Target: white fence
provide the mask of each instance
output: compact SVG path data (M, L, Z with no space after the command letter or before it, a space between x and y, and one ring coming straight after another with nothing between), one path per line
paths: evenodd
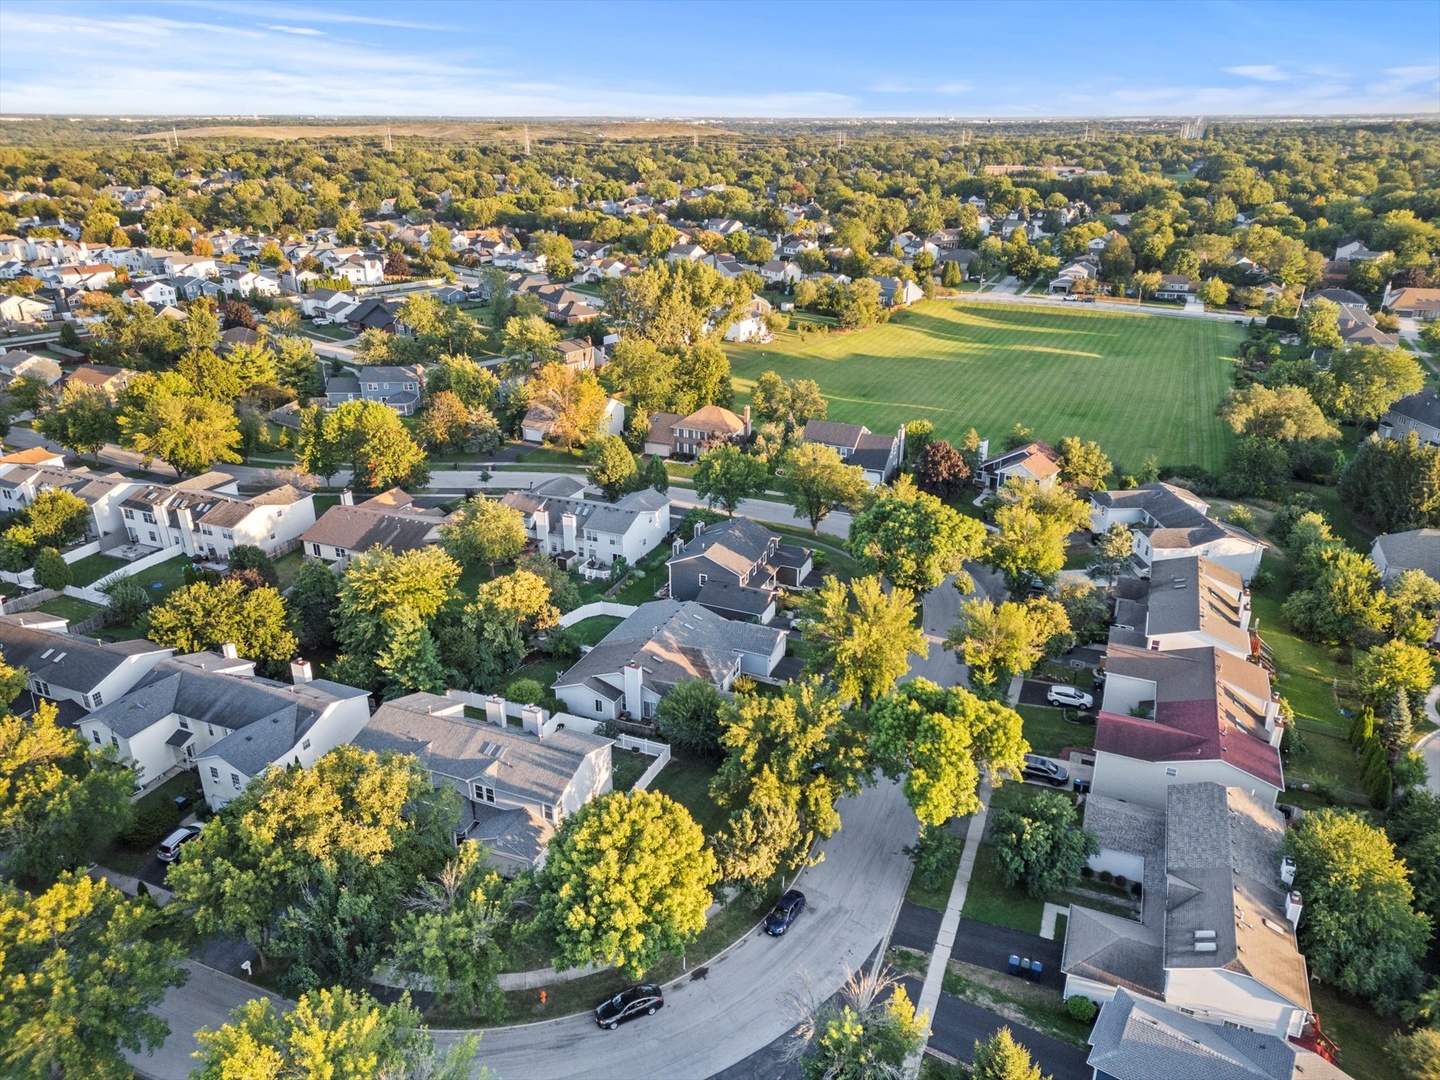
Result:
M604 616L616 617L623 619L634 613L638 609L632 605L603 601L596 601L582 606L562 615L557 624L564 628L593 617Z
M669 745L625 734L621 734L615 741L615 745L619 748L653 756L656 758L636 782L632 790L646 790L650 784L671 759L671 749Z
M67 595L88 601L103 606L109 604L108 596L98 587L112 579L135 576L185 553L181 545L172 545L118 567L111 574L88 586L67 585L64 590Z

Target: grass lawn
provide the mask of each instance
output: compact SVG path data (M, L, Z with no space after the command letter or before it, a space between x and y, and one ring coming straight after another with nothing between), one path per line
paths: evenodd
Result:
M333 342L348 342L354 340L355 336L348 327L329 324L322 325L308 324L302 324L302 333L317 338Z
M522 462L527 465L548 464L558 464L575 466L584 464L583 454L579 451L566 451L562 449L548 446L543 446L532 449L528 449L516 455L516 463Z
M1062 709L1021 704L1016 708L1023 720L1023 734L1031 746L1033 752L1047 756L1056 755L1066 746L1090 747L1094 744L1095 726L1066 721Z
M693 758L686 758L676 754L650 785L650 790L663 792L686 807L708 836L713 836L720 830L726 815L712 797L709 789L715 770L711 763Z
M1028 897L1023 891L1009 887L1002 880L995 862L993 847L986 842L979 847L962 913L963 917L1038 935L1042 920L1044 900Z
M48 614L67 619L71 623L78 623L95 615L103 610L100 606L78 598L63 595L40 604L39 610Z
M71 564L73 579L72 583L78 587L88 586L107 577L128 565L127 561L100 552L78 560Z
M615 791L630 791L644 772L656 760L651 756L621 749L617 746L612 749L612 786Z
M622 621L620 618L611 616L594 616L574 624L568 628L569 636L577 643L583 645L596 645Z
M303 551L298 549L275 560L274 564L279 580L279 587L282 592L291 586L304 562L305 557Z
M154 603L160 603L175 589L183 586L185 568L190 565L189 556L180 555L134 575L136 581L144 587Z
M1395 1068L1384 1052L1384 1044L1399 1028L1394 1022L1378 1015L1374 1010L1324 983L1312 982L1312 1006L1319 1016L1323 1030L1340 1048L1340 1063L1343 1069L1357 1080L1391 1080L1396 1074Z
M1253 618L1258 619L1260 636L1272 650L1277 671L1276 688L1288 701L1297 715L1328 725L1341 733L1348 732L1349 720L1341 715L1336 705L1332 686L1333 680L1349 681L1349 669L1342 666L1340 651L1303 640L1288 629L1281 614L1281 606L1288 589L1288 574L1277 566L1274 582L1262 589L1252 590Z
M919 417L933 421L938 437L958 440L970 425L996 441L1018 421L1052 442L1068 434L1098 440L1115 460L1132 468L1154 453L1161 463L1193 463L1220 469L1232 438L1212 414L1231 382L1233 352L1242 335L1232 324L1128 314L924 301L889 323L863 331L804 339L788 331L766 346L738 345L727 348L743 406L758 375L771 368L787 378L816 378L829 401L831 420L864 424L884 433Z
M1047 987L1022 981L1010 975L951 959L941 984L945 991L1002 1016L1014 1023L1035 1029L1051 1037L1082 1048L1087 1045L1090 1026L1074 1019L1065 1011L1062 994ZM1018 1042L1025 1043L1024 1030L1015 1034Z

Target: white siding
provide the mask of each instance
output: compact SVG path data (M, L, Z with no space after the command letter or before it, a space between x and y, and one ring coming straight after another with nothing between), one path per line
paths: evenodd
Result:
M1279 789L1226 762L1213 760L1166 762L1152 762L1097 750L1092 787L1094 793L1164 811L1166 807L1166 790L1170 785L1208 782L1241 788L1249 792L1265 806L1273 807L1278 797ZM1171 769L1176 775L1167 775Z

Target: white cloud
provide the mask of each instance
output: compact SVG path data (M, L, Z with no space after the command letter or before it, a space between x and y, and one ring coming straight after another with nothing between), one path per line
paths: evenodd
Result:
M264 29L279 32L296 35L313 36L323 36L325 32L311 27L303 27L278 24L264 24Z
M1289 77L1274 65L1246 65L1227 67L1222 70L1228 73L1264 82L1285 82Z

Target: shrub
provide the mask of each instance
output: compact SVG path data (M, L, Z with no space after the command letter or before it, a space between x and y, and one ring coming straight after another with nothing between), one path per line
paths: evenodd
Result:
M119 834L119 840L133 848L146 848L157 844L179 824L181 812L172 802L161 801L151 803L137 810L130 822Z
M1115 875L1113 879L1113 884L1117 887L1123 889L1128 885L1128 879L1123 875Z
M117 577L109 580L100 586L100 591L106 595L109 609L118 622L125 625L132 625L149 606L149 597L143 586L132 577Z
M1106 870L1100 870L1097 876L1101 883L1107 884L1111 883L1113 877L1110 871Z
M1254 533L1256 526L1256 520L1252 511L1246 507L1237 505L1230 510L1225 520L1229 523L1248 532Z
M1081 869L1081 876L1085 879L1090 879L1094 877L1094 872L1093 868L1087 865Z
M533 679L523 678L514 681L507 686L504 692L506 699L513 702L532 705L540 703L546 697L546 691L539 681Z
M35 557L34 572L36 582L44 588L58 591L62 590L73 581L73 571L55 547L44 547L39 550Z
M1093 1001L1083 995L1075 994L1065 999L1065 1011L1075 1020L1085 1024L1091 1024L1098 1013L1098 1008Z
M948 882L956 867L963 844L962 838L943 827L928 826L923 828L915 845L903 849L913 860L916 875L922 887L931 890L943 888Z

